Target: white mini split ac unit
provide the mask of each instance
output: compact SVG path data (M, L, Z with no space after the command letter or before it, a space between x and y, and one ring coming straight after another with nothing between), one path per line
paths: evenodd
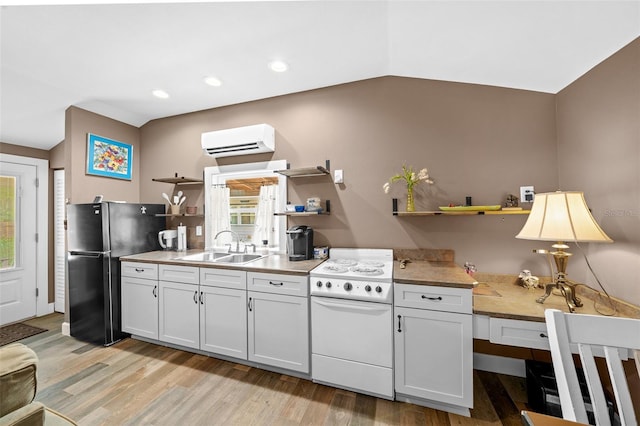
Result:
M207 155L214 157L223 157L272 152L275 150L275 131L273 127L267 124L258 124L249 126L202 133L201 140L202 148Z

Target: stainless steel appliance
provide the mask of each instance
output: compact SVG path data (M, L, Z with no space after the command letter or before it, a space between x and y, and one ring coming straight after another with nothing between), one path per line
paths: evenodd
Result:
M312 358L312 381L388 399L394 399L393 365L393 250L387 249L331 248L329 254L329 259L310 272Z
M293 226L286 231L287 237L287 249L290 262L291 261L309 260L313 258L313 229L308 226L300 225L298 226Z
M161 204L136 204L106 202L91 204L77 204L67 206L67 231L68 251L67 255L69 296L70 334L78 339L107 346L114 343L122 338L120 311L120 256L155 250L159 250L158 234L165 226L165 218L155 214L165 214L165 206Z

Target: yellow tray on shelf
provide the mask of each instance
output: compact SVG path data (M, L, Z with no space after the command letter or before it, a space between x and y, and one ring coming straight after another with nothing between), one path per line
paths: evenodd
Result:
M451 212L460 211L471 211L469 212L478 211L497 211L501 209L501 205L490 205L486 206L455 206L451 207L445 206L440 206L439 209L443 211L453 211Z

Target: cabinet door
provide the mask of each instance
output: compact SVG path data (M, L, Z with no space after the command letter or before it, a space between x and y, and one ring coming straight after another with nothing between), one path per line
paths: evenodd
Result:
M247 360L247 295L245 290L200 286L200 349L210 352Z
M131 334L152 339L158 339L158 281L138 278L133 278L124 276L121 280L121 302L122 330Z
M397 393L458 406L473 407L472 361L473 357L472 340L472 315L397 307L394 309L395 349L395 388Z
M199 348L199 290L198 285L172 282L160 281L159 286L160 291L159 298L159 340L174 344L197 349Z
M309 313L308 298L257 292L248 292L248 359L260 363L306 373L310 372L309 351Z

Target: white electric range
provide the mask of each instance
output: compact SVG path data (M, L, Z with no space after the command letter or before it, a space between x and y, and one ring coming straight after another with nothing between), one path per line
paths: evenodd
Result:
M394 399L393 374L393 251L388 249L330 248L330 258L310 272L312 364L312 379L316 382L388 399Z

